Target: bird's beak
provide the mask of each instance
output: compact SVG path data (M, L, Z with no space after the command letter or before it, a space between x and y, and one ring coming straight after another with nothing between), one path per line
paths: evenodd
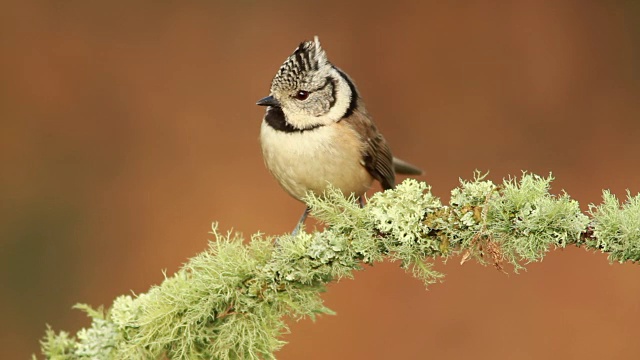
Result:
M258 100L256 104L260 106L269 106L280 107L280 103L272 96L268 96Z

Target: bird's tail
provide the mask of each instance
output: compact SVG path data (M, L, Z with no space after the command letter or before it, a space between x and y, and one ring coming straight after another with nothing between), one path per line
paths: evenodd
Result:
M393 157L393 167L396 174L411 175L422 175L423 171L415 166L395 157Z

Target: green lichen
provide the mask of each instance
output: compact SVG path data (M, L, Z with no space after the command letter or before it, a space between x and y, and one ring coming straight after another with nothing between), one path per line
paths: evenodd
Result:
M640 261L640 194L633 197L628 192L626 203L620 204L619 200L608 191L604 191L603 196L603 203L599 206L591 205L589 213L593 218L593 236L586 237L586 245L591 248L598 249L609 254L610 261L624 262L629 261L636 262Z
M325 230L277 237L277 244L274 238L256 234L247 242L238 234L221 234L214 224L212 234L215 238L206 250L188 261L183 268L143 295L118 297L108 311L94 310L85 305L79 305L92 319L91 325L74 336L48 329L42 341L42 352L47 359L273 359L275 352L286 343L282 338L288 331L284 318L299 320L333 312L324 306L321 295L328 283L350 277L364 265L387 260L400 262L400 266L427 285L441 279L443 275L432 269L433 260L461 256L463 262L471 259L503 269L503 263L510 263L516 271L531 261L540 261L549 249L575 244L609 253L611 261L638 261L640 257L640 196L630 197L622 206L613 195L605 191L603 204L591 207L588 216L580 211L578 203L565 194L552 195L549 191L552 178L524 173L520 179L508 179L496 185L477 172L471 181L461 180L447 206L431 193L430 186L414 180L407 180L394 189L374 194L365 207L360 207L353 198L345 199L339 190L331 189L322 197L309 196L307 200L313 215L328 225Z

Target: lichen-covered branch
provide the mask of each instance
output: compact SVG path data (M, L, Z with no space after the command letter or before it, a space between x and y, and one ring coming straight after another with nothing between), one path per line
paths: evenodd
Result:
M344 199L339 191L330 191L324 199L309 197L312 214L329 225L325 231L279 236L276 246L273 238L255 234L246 245L239 234L221 234L215 224L212 233L215 239L207 250L190 260L182 269L159 285L136 297L127 295L118 297L107 312L80 305L92 319L91 327L81 330L74 336L48 329L42 343L42 352L47 359L252 359L271 359L284 342L279 337L288 330L283 318L299 319L332 312L323 305L320 295L327 283L350 276L364 264L371 264L387 259L395 261L427 285L444 276L433 270L431 264L437 258L459 257L462 262L474 259L502 270L509 264L517 271L530 261L540 261L550 248L576 245L609 253L610 260L637 262L640 258L640 196L631 197L623 204L606 191L602 206L591 206L587 215L581 212L578 203L565 194L555 196L548 193L551 179L525 173L520 179L508 179L498 186L477 173L473 181L461 181L460 186L452 191L448 206L432 195L427 184L408 179L395 189L375 194L362 209L351 199Z

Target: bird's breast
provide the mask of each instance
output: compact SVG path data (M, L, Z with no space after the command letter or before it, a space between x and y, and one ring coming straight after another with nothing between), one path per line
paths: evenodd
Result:
M261 127L261 143L265 164L269 170L287 192L294 197L301 200L308 190L321 197L329 183L339 189L347 196L353 193L357 196L361 196L371 185L373 179L361 163L363 146L359 137L350 127L340 122L301 132L285 132L276 130L264 121Z

